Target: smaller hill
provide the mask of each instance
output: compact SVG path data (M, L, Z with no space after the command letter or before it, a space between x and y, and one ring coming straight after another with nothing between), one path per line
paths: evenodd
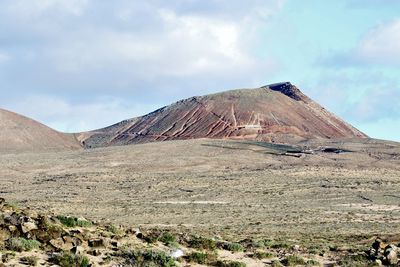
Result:
M79 143L75 138L73 134L62 133L54 130L36 121L12 112L0 108L0 153L29 152L50 151L68 149L78 149L81 147Z

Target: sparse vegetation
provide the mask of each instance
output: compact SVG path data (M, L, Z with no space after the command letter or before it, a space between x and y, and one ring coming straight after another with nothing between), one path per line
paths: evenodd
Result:
M163 232L160 236L158 240L164 244L164 245L169 246L175 246L177 245L176 240L176 236L172 234L169 232Z
M36 256L25 256L20 259L22 263L23 263L30 266L36 266L38 264L39 258Z
M152 232L150 233L146 233L148 234L144 235L142 239L147 242L147 243L152 244L156 243L159 239L159 233L156 233Z
M234 252L237 252L244 251L244 249L242 245L238 243L224 243L222 247L223 247L223 249Z
M90 263L89 259L85 256L80 255L76 255L69 252L62 252L64 253L54 255L52 259L52 261L62 267L87 267L91 264Z
M286 242L282 241L271 241L271 242L266 244L266 247L269 247L275 249L288 249L292 247L292 245Z
M200 264L210 265L212 263L216 261L217 257L217 254L198 252L191 252L186 258L188 262L194 262Z
M268 252L257 251L253 253L252 256L254 258L262 260L263 259L269 259L275 257L275 254Z
M376 266L373 262L369 261L366 255L361 254L358 254L354 255L350 255L346 256L342 259L339 262L340 266L347 267L361 267L372 266Z
M311 259L306 262L306 266L320 266L320 262L316 260L312 259Z
M280 262L285 266L291 266L304 265L306 264L305 260L301 257L297 255L289 255Z
M217 261L216 266L217 267L246 267L246 264L242 262L236 261Z
M10 238L7 242L7 249L11 250L12 251L22 252L23 251L29 251L34 249L38 249L41 243L39 241L35 240L30 240L20 237L16 238Z
M126 260L126 264L128 264L131 266L149 266L170 267L174 267L176 266L176 262L171 257L167 256L164 252L152 250L141 251L139 250L130 250L123 252L122 255Z
M111 233L116 235L120 234L121 231L120 230L117 226L113 224L110 224L106 226L106 230Z
M197 236L193 236L188 242L190 247L198 249L209 250L215 250L217 247L217 243L215 240L207 238Z
M57 219L64 225L68 227L91 227L92 225L92 223L86 220L77 218L75 217L65 216L59 215L61 216L57 216Z

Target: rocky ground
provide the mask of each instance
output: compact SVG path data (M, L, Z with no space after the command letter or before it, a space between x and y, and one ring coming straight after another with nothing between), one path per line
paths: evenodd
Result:
M377 266L384 265L396 266L400 250L397 243L393 238L385 240L377 239L373 243L367 240L372 246L364 251L356 248L340 249L332 247L326 252L314 250L298 245L276 240L258 240L246 239L235 242L227 242L217 236L211 237L192 235L185 233L155 229L144 231L140 229L100 222L92 222L82 218L46 213L39 213L29 208L20 209L0 199L0 265L5 266L116 266L198 266L202 265L228 267L261 266L329 266Z

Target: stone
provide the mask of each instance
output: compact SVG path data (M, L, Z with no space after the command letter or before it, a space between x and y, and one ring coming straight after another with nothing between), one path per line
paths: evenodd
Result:
M82 244L83 243L82 240L76 237L72 237L67 235L62 237L65 243L70 243L74 245L72 246L78 246Z
M171 257L176 259L181 257L184 256L184 252L180 249L176 249L174 250L170 253L170 255Z
M87 252L89 255L96 256L100 256L101 254L101 252L99 250L95 249L93 250L91 250Z
M59 250L62 250L64 245L64 240L63 242L62 238L56 238L58 239L53 239L48 242L55 248Z
M376 259L375 262L376 265L381 266L382 266L382 261L380 259Z
M377 250L373 248L369 248L371 249L368 251L369 256L373 257L371 256L375 257L377 254Z
M84 253L84 248L81 246L74 246L70 251L75 254L78 255L80 255Z
M104 241L101 239L92 239L88 240L88 246L91 247L103 247L104 245Z
M18 225L19 223L18 224L19 219L18 214L17 216L14 212L12 215L7 216L4 218L4 222L10 225Z
M8 228L10 232L14 232L18 230L16 226L12 225L8 226Z
M37 212L28 207L29 208L26 208L23 212L23 213L25 216L31 218L29 219L34 219L34 220L38 219L39 216Z
M11 236L10 231L6 229L1 229L0 227L0 245L1 243L1 242L10 238Z
M58 239L53 239L48 242L55 248L59 250L66 250L68 251L72 249L73 245L72 243L65 243L62 238L56 238Z
M381 239L377 238L373 244L372 245L373 248L377 251L381 250L379 249L384 249L386 245L385 244Z
M397 247L393 245L388 245L385 249L384 255L385 257L386 262L390 265L394 265L397 264L398 260L397 253Z
M140 239L143 239L144 237L143 233L139 232L137 234L136 232L136 237Z
M26 222L21 224L21 229L24 234L25 234L33 230L34 230L38 229L37 225L33 222Z

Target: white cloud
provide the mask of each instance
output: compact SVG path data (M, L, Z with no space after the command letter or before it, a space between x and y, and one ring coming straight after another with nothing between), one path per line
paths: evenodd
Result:
M10 55L4 52L0 51L0 63L6 62L6 61L10 60L11 56L10 58Z
M136 104L133 107L123 100L118 98L104 97L95 99L90 102L81 104L67 101L59 97L55 97L43 95L37 95L33 96L28 96L15 102L8 103L5 107L16 112L42 122L51 127L58 130L68 132L76 132L86 130L91 130L111 125L125 119L143 115L155 109L153 105Z
M77 15L81 15L85 8L88 4L90 0L12 0L7 6L7 11L15 16L19 17L17 18L29 19L41 16L48 12L56 12L60 15L65 14Z
M355 52L355 56L362 62L383 64L400 64L400 19L397 19L388 23L379 25L366 34L361 40Z
M253 76L261 73L265 74L273 71L275 64L272 58L268 60L259 60L253 52L254 45L257 41L257 30L261 25L261 21L250 20L247 16L237 21L225 20L216 18L193 15L179 15L172 10L161 9L157 10L157 19L161 22L162 30L145 32L125 31L114 31L106 29L92 28L70 33L52 46L50 50L46 47L45 54L58 69L63 72L76 72L105 69L115 66L120 69L129 70L128 73L134 73L142 78L164 76L181 77L211 73L225 75L241 72L245 75Z

